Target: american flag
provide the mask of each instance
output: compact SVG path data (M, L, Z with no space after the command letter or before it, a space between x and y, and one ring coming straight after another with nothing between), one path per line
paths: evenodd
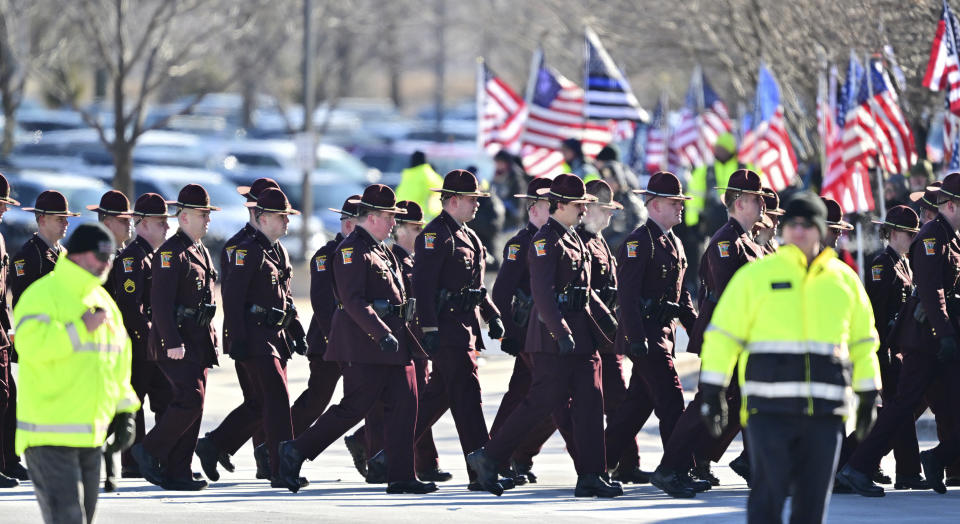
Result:
M869 182L869 172L861 161L852 166L847 166L843 160L843 148L837 120L837 69L832 67L830 73L830 84L828 89L825 80L821 78L818 100L818 126L824 146L826 168L824 172L821 195L838 201L844 213L850 213L875 209L875 204ZM857 75L848 75L847 81L841 91L841 99L852 90L851 83L857 83ZM851 63L850 71L855 71L854 64ZM856 59L852 57L852 62Z
M668 136L667 117L663 101L660 101L654 109L652 121L647 130L645 153L645 170L649 173L655 173L659 171L668 169L667 160L667 149L666 144Z
M958 55L958 31L960 31L960 22L950 9L946 1L944 0L941 17L938 23L937 28L931 48L930 56L922 84L932 91L947 90L948 109L953 113L960 114L960 55Z
M738 157L741 162L755 165L761 172L766 186L779 192L789 186L796 176L797 161L785 125L783 107L780 102L780 92L779 87L771 72L765 66L761 65L758 76L758 82L753 113L745 118L744 127L745 133Z
M523 99L518 95L482 61L478 63L478 79L480 80L477 91L479 115L478 122L478 142L481 148L491 156L502 150L515 154L520 153L522 132L527 118L527 107Z
M680 164L691 168L713 162L713 148L719 135L733 130L733 123L729 116L726 106L703 76L698 66L694 72L684 105L680 113L680 121L672 133L670 140L670 152L680 159Z
M627 80L605 49L594 31L588 27L585 30L585 70L586 85L584 114L587 118L601 119L649 121L649 115L639 104Z
M860 161L870 167L876 166L875 155L879 160L880 166L889 173L906 173L917 160L912 132L906 119L898 106L897 97L879 59L871 59L860 85L856 105L848 109L842 135L844 161L849 167Z
M611 141L612 133L609 121L599 122L584 119L584 92L580 87L550 68L546 67L541 59L537 70L529 113L522 139L523 145L522 157L525 170L532 176L551 176L561 173L564 162L560 149L562 140L573 138L581 140L585 155L592 157Z

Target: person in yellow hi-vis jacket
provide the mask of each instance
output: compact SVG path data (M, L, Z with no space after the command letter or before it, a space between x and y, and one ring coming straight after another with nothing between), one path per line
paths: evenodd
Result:
M700 380L704 401L700 411L708 430L716 437L727 423L725 392L736 367L742 395L741 417L751 462L751 491L748 502L748 523L780 522L785 498L792 495L791 522L823 522L830 496L843 433L847 392L851 386L861 400L857 412L857 437L863 439L875 419L880 377L877 355L878 339L870 302L859 277L828 248L820 250L826 227L826 207L815 194L804 192L787 202L782 220L785 245L777 252L738 269L719 300L704 339Z
M102 285L108 275L115 252L113 237L103 225L97 223L78 226L66 244L67 254L61 254L52 272L40 278L26 289L14 309L15 347L19 355L19 388L17 411L16 449L18 454L25 454L44 522L91 522L96 505L103 445L112 419L116 441L111 445L116 452L132 445L135 435L135 413L141 404L130 383L132 359L132 349L118 308Z

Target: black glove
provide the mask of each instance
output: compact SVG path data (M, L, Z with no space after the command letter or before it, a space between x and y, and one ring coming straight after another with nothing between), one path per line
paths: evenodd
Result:
M488 323L488 333L491 338L495 340L502 339L505 333L505 329L501 318L498 316L491 319Z
M701 418L705 425L709 434L714 438L718 438L726 427L728 423L728 408L726 400L726 393L725 388L710 384L704 384L700 383L700 388L702 395L702 402L700 414Z
M236 361L241 361L246 360L249 356L248 346L246 340L240 339L236 340L232 340L229 349L229 356Z
M868 392L862 392L858 393L859 401L855 431L856 438L858 442L862 442L870 431L877 417L876 401L879 393L873 390Z
M114 441L106 446L106 451L113 453L125 451L131 447L134 443L136 435L136 430L135 413L128 413L116 413L112 422L114 437Z
M661 303L660 310L659 320L662 325L668 324L678 317L680 312L680 305L675 302L666 301Z
M597 320L597 324L606 336L611 339L615 338L618 325L616 318L613 314L608 314L599 317Z
M881 370L882 369L888 369L892 362L892 357L890 349L886 347L882 347L877 351L877 355Z
M575 349L575 342L572 334L569 334L557 339L558 350L561 355L572 354Z
M512 356L516 357L522 349L521 345L517 339L508 337L501 340L501 350L505 353Z
M954 336L944 336L939 339L939 350L937 354L937 359L941 362L949 362L956 361L959 353L960 353L960 349L958 349L957 338Z
M637 357L646 356L649 354L649 349L648 344L645 338L640 338L642 339L636 341L630 342L628 347L627 352L629 356Z
M427 355L431 357L435 355L439 345L439 331L425 332L421 340L421 344Z
M397 339L392 334L388 333L379 341L380 350L383 352L394 352L394 353L399 351L399 343Z

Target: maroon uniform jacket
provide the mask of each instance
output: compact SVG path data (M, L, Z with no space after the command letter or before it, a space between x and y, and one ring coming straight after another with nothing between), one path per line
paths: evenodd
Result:
M15 306L24 290L36 280L53 270L62 248L59 244L53 247L49 246L35 233L12 258L12 263L10 269L10 289L12 293L12 304Z
M335 237L316 251L310 261L310 273L311 277L310 296L313 314L307 335L308 345L308 356L322 356L327 347L333 316L338 304L338 300L334 292L332 265L337 246L345 239L342 234L338 233Z
M763 250L740 225L738 221L731 217L712 237L701 259L699 271L700 285L697 308L698 318L689 334L688 352L699 354L702 346L704 333L709 324L713 312L722 293L736 271L746 264L763 256Z
M880 349L888 348L888 337L897 316L913 289L913 276L907 259L894 251L892 247L888 246L873 259L870 265L870 272L865 286L873 308L876 328L880 337Z
M374 311L373 301L386 300L393 306L406 302L407 295L399 262L385 245L375 239L362 227L358 227L340 243L331 262L336 288L342 305L334 312L328 348L324 355L324 360L345 363L388 365L408 365L415 354L419 359L425 357L422 348L403 318L393 314L387 314L382 317ZM399 350L395 352L385 352L380 349L379 341L388 334L392 334L399 341Z
M279 243L271 243L261 231L254 231L252 236L248 236L236 245L231 257L232 262L222 285L225 352L228 352L230 341L243 340L247 342L249 356L276 356L284 360L290 356L281 328L267 323L266 312L274 308L283 311L287 309L289 294L286 275L287 267ZM260 311L250 311L257 306Z
M152 324L150 295L152 282L152 268L153 250L149 243L141 237L137 237L116 257L110 276L113 288L116 292L115 300L122 315L124 324L133 346L133 358L137 360L147 360L149 356L148 342Z
M551 217L533 238L528 254L531 291L535 300L528 327L525 351L531 353L558 353L557 339L572 333L575 343L574 354L594 354L599 347L610 342L596 323L595 316L611 314L591 287L591 258L589 252L574 229L566 227ZM556 295L569 287L586 287L588 291L587 307L580 311L572 311L561 309Z
M682 244L673 233L664 233L654 220L649 220L626 238L617 256L619 292L619 324L615 344L616 353L625 353L631 341L647 338L651 352L655 344L668 353L672 353L675 340L675 320L663 326L649 311L647 304L654 306L664 302L674 302L680 305L679 320L686 329L691 330L697 317L689 292L683 288L683 279L688 265Z
M957 300L953 298L960 293L960 238L941 214L935 219L923 225L911 244L910 261L915 287L915 296L909 297L900 315L894 340L902 351L914 350L935 353L939 347L939 336L957 336ZM948 300L952 308L952 314L948 314Z
M617 280L616 273L616 259L602 233L590 233L582 224L575 229L591 255L591 275L590 279L591 287L597 294L607 307L615 313L616 307ZM613 342L601 345L598 350L602 353L614 353Z
M152 265L151 303L153 325L151 331L150 347L153 358L163 361L167 359L166 350L184 345L186 351L184 360L207 367L217 364L216 335L214 324L204 327L189 319L178 322L176 311L179 306L196 309L203 304L215 304L213 290L216 274L207 248L201 243L194 243L181 229L156 250Z
M529 247L533 237L538 231L536 227L529 223L508 241L504 248L502 263L492 289L492 299L497 308L504 314L502 319L505 329L505 338L517 340L522 349L526 338L526 326L518 326L513 317L513 300L518 290L523 292L526 296L530 297L530 275L528 261L528 255Z
M11 345L9 340L8 333L12 326L12 319L10 309L7 304L8 287L8 283L10 275L10 256L6 249L5 240L0 234L0 331L0 351L8 349Z
M440 215L427 224L416 240L413 274L413 289L417 302L419 325L423 327L439 327L439 347L462 348L466 350L483 349L481 330L481 316L486 322L501 314L485 292L479 306L467 311L457 310L446 304L441 310L438 306L439 292L444 291L454 293L467 289L482 289L484 280L486 251L479 238L469 227L460 225L444 210Z

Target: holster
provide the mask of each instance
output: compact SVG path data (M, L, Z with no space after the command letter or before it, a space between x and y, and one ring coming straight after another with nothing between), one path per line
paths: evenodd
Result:
M176 315L177 323L181 324L185 321L190 320L202 327L209 326L216 312L216 304L200 304L197 308L193 308L182 306L177 306L175 311Z
M556 294L557 303L561 311L568 312L577 312L585 310L589 299L589 288L584 286L568 286Z
M290 323L295 317L295 309L282 309L273 307L267 308L254 304L248 304L247 309L251 316L259 322L278 331L287 329Z
M400 304L393 304L385 299L379 299L375 300L370 303L374 311L382 320L390 317L396 317L407 322L412 321L415 316L416 304L415 299L411 298Z
M439 291L437 299L437 309L441 310L447 307L451 307L456 312L469 312L482 303L486 295L486 289L482 287L480 288L466 288L453 292L443 289Z
M617 303L617 288L613 286L605 286L597 290L597 293L599 297L609 310L613 311L616 307Z
M520 327L526 327L529 321L530 314L533 304L533 299L532 295L529 295L521 289L517 289L513 297L512 304L512 319L515 324Z

